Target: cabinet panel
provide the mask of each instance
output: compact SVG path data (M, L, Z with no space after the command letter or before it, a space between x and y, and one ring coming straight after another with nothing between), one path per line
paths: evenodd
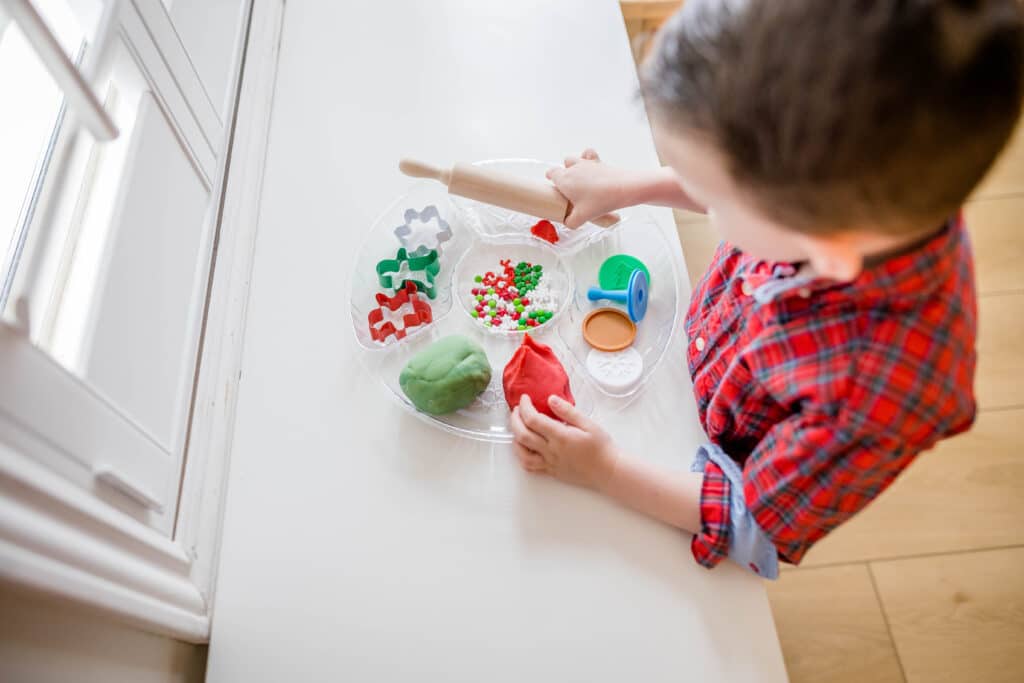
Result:
M139 101L134 154L125 168L122 207L111 228L112 246L102 295L98 297L92 342L82 369L85 379L105 394L170 451L175 447L174 435L184 418L184 394L191 385L197 335L200 273L208 272L208 264L201 256L209 195L167 120L148 92Z
M238 43L243 29L244 15L248 0L166 0L172 22L213 104L222 120L228 108L230 86L237 67Z
M57 127L53 145L58 151L40 189L41 204L29 229L5 319L21 321L21 334L8 334L0 353L24 375L22 390L15 390L13 370L6 373L11 382L0 385L0 414L13 420L0 423L0 436L71 482L169 537L174 525L191 390L193 385L217 205L212 194L215 159L175 82L132 6L124 4L110 42L97 47L92 86L120 132L114 140L100 143L73 125Z

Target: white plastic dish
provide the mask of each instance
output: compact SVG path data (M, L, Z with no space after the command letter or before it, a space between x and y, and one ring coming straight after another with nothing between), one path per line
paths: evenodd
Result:
M648 306L644 319L637 324L637 334L632 346L643 358L643 369L640 382L616 391L595 384L602 393L618 399L625 399L639 393L660 362L677 325L678 297L678 281L671 247L656 222L647 212L635 211L612 231L594 240L587 247L566 258L568 266L576 281L573 301L559 321L558 332L578 363L585 365L587 356L592 347L584 340L581 331L584 318L593 309L615 305L607 301L588 301L587 289L598 282L598 272L602 263L611 256L618 254L629 254L636 257L646 265L650 273Z
M511 441L508 425L509 410L503 397L502 371L521 341L523 332L486 328L471 316L468 298L477 274L496 270L501 259L522 260L544 265L544 277L559 299L550 321L527 331L539 342L549 345L565 367L578 408L587 414L619 410L639 395L663 357L677 324L678 280L670 245L655 221L644 210L626 212L622 221L611 230L588 225L575 232L558 225L560 240L554 246L528 233L536 219L487 207L449 196L440 184L423 181L389 206L371 226L356 254L350 298L350 315L362 362L397 404L433 426L464 437L493 442ZM591 309L611 304L586 300L587 287L597 283L597 271L606 257L619 253L632 254L645 263L651 274L651 300L632 347L643 357L642 379L620 390L609 390L592 379L585 367L590 348L581 335L582 320ZM378 307L376 293L395 294L381 286L376 269L378 261L394 258L401 245L394 229L404 224L407 209L419 212L432 204L451 230L440 257L441 268L434 280L436 298L427 300L432 308L432 323L410 328L402 340L392 336L383 342L375 341L369 332L368 315ZM413 355L439 338L457 333L475 340L484 348L493 371L489 388L470 406L451 415L433 416L418 412L401 390L397 379L403 367ZM542 177L550 164L525 160L488 161L506 172Z

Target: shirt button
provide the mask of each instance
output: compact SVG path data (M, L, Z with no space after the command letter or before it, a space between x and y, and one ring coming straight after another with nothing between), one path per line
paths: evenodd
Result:
M746 280L744 280L741 286L741 290L744 295L749 296L753 293L754 289L750 282Z
M703 337L698 337L694 343L697 350L699 352L704 350L706 343Z
M806 287L801 287L798 291L799 296L805 299L809 298L811 294L810 289Z

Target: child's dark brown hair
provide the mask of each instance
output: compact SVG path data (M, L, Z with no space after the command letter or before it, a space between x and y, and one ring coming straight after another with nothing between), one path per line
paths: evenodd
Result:
M766 214L794 230L820 234L868 224L889 232L916 231L955 213L992 164L1009 137L1021 109L1024 38L1021 9L1015 0L691 0L691 4L665 26L642 72L643 93L656 122L708 139L724 156L735 181Z

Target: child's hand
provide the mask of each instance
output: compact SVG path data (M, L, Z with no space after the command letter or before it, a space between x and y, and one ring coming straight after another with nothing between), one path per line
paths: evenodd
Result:
M624 193L632 178L628 171L603 164L594 150L588 148L578 157L569 157L565 159L565 168L552 168L547 171L546 176L571 203L571 209L563 224L570 228L578 228L586 222L604 215L630 204L624 197Z
M595 423L566 401L556 396L549 397L549 406L566 424L559 422L537 411L528 395L523 394L519 405L512 413L510 424L514 437L513 449L524 469L531 472L548 474L568 483L600 491L611 479L615 471L618 452L609 436Z

